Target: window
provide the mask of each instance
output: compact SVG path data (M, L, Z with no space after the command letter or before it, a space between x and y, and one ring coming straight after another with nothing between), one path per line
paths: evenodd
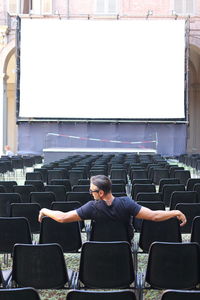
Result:
M195 12L195 0L174 0L174 9L177 14L185 15L194 14Z
M30 12L34 14L51 14L52 12L52 0L8 0L8 12L11 14L29 14Z
M118 12L118 0L96 0L96 5L95 12L98 14L117 14Z

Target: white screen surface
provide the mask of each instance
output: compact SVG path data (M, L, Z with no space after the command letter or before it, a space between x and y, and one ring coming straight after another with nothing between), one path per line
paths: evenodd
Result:
M171 20L106 20L63 20L51 19L47 20L35 19L21 19L20 98L20 108L19 117L26 118L43 118L118 119L179 119L185 117L184 104L184 62L185 40L185 21Z

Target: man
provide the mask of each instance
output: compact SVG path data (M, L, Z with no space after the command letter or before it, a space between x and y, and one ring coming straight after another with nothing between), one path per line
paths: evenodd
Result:
M177 210L166 211L158 210L154 211L139 205L134 201L128 197L113 197L111 190L112 184L109 178L103 175L99 175L91 177L90 182L90 192L93 196L95 201L90 201L84 205L77 209L68 212L64 212L51 210L45 208L41 209L38 218L39 222L41 222L43 217L47 216L61 223L65 223L72 222L89 219L96 220L101 219L110 219L124 222L130 228L132 221L131 217L135 218L156 221L163 221L175 217L181 222L179 226L184 226L187 221L185 215L181 211Z

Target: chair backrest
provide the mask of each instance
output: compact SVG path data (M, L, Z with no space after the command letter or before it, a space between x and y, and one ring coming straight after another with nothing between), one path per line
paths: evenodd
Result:
M77 185L78 184L78 180L81 179L87 179L85 172L82 170L72 169L70 170L69 171L69 176L70 182L72 186L75 185Z
M5 193L6 191L5 187L2 185L0 185L0 193Z
M4 289L0 289L0 300L28 300L40 300L40 297L38 293L34 288L28 287L26 288L20 288Z
M126 188L125 184L112 184L112 192L114 193L118 192L122 193L126 193Z
M116 221L110 220L99 220L95 221L92 221L91 224L90 241L99 241L103 242L120 241L126 241L130 243L131 243L131 239L129 235L128 228L124 223Z
M51 209L54 210L59 210L65 212L66 212L77 209L78 208L81 206L81 203L77 201L67 201L65 202L52 202L51 205Z
M31 234L30 229L30 227L27 219L23 217L0 217L0 253L12 253L14 244L18 243L31 244L32 244Z
M168 169L160 168L155 168L153 171L153 182L157 185L159 185L160 180L163 178L169 178L169 171Z
M80 185L74 185L72 188L72 192L88 192L90 187L90 185L82 185L78 184Z
M28 219L30 225L31 233L39 233L40 231L40 223L38 222L38 218L39 212L41 208L39 204L37 203L13 203L15 204L11 204L11 216L14 217L24 217Z
M180 180L177 178L162 178L161 180L160 178L159 185L159 192L162 192L163 186L166 184L180 184Z
M40 172L42 175L42 180L43 182L47 182L47 174L48 170L45 168L34 168L34 172Z
M66 192L70 192L71 190L71 184L69 180L70 179L52 179L50 183L50 185L64 185L66 189Z
M0 217L10 217L11 213L11 204L14 203L19 203L21 202L21 198L20 194L16 193L0 193Z
M82 245L81 235L80 231L80 227L78 222L66 223L60 223L50 218L46 217L42 219L42 220L40 232L40 236L39 243L41 244L54 243L58 243L62 248L64 253L65 252L78 252Z
M44 192L44 184L42 180L26 180L25 183L25 185L33 185L35 187L35 191L38 192Z
M162 295L161 300L199 300L200 298L200 291L188 290L166 290Z
M33 203L37 203L39 204L41 208L49 208L51 207L51 203L57 200L56 199L56 198L54 193L52 192L33 192L31 193L30 194L30 202Z
M156 222L147 220L143 220L141 228L139 242L139 246L143 251L144 253L148 253L150 247L152 243L156 241L159 242L182 242L180 227L180 225L177 219L173 218L168 220L160 222Z
M37 289L50 289L63 288L65 284L69 281L66 267L63 252L61 246L57 244L39 244L35 245L15 244L13 254L12 280L19 287L27 287L31 286Z
M84 242L81 253L79 275L79 280L83 283L85 287L100 288L128 288L133 281L134 283L135 277L132 256L130 246L128 242Z
M147 169L131 169L131 175L130 173L131 180L140 179L148 179L148 174Z
M90 180L88 179L79 179L78 182L78 184L83 185L90 185Z
M137 193L136 200L137 201L141 201L139 202L146 201L162 201L161 193L151 192L145 192L147 193L143 192L144 193L140 192L142 193Z
M81 203L81 205L83 205L89 201L92 200L92 197L89 192L70 192L66 193L66 200L69 201L77 201Z
M195 216L192 222L191 235L191 242L197 242L200 246L200 216L196 216L196 218Z
M156 188L154 184L134 184L132 188L131 194L133 199L136 199L137 194L141 192L156 192Z
M170 202L171 194L175 191L185 191L185 186L182 184L166 184L163 186L162 193L162 199L166 206L169 206Z
M186 190L188 191L192 191L194 189L194 185L196 184L200 184L200 178L189 178L186 185Z
M193 188L193 190L197 192L198 196L198 201L200 204L200 183L196 183Z
M152 184L152 180L150 179L133 179L132 182L132 187L136 184Z
M47 180L48 178L48 184L50 184L52 179L68 179L68 173L67 171L63 169L61 170L57 169L57 170L55 169L53 170L48 170L47 177L48 175Z
M126 184L127 182L127 173L126 169L111 169L110 174L111 181L113 179L121 179L125 180Z
M43 177L42 179L42 174L39 172L27 172L26 175L26 180L41 180L42 182Z
M135 300L137 299L135 294L134 291L128 290L108 291L93 291L75 290L70 290L67 295L66 300L110 300Z
M64 185L46 185L45 187L45 191L48 192L53 192L55 194L56 200L57 201L66 201L66 189Z
M195 287L199 282L199 247L197 243L168 243L156 242L151 245L149 252L149 256L147 266L146 277L146 281L151 287L155 288L168 289L168 288L175 289L190 289Z
M191 231L193 219L197 216L200 216L200 203L189 203L191 204L185 203L180 203L176 205L175 209L179 210L184 213L187 219L187 223L183 226L181 228L181 233L190 233Z
M16 181L0 181L0 185L4 186L5 188L5 192L8 193L13 193L14 192L13 187L13 186L18 184L17 183Z
M170 210L176 209L175 208L178 203L197 203L198 201L198 196L197 192L193 191L176 191L171 194L170 203Z
M29 203L30 201L30 194L31 192L35 192L36 190L34 186L32 185L17 185L13 187L13 189L15 193L19 193L21 197L21 202L25 203Z
M179 179L181 184L184 184L186 186L188 179L191 178L191 175L189 170L175 170L174 173L174 177Z

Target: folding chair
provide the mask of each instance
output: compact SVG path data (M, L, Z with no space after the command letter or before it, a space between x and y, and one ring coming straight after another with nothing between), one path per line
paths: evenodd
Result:
M64 185L66 189L66 192L70 192L71 190L71 184L69 180L70 179L52 179L50 183L50 185Z
M10 217L11 213L11 204L14 203L21 203L21 198L20 194L16 193L0 193L0 217Z
M18 184L17 183L16 181L0 181L0 185L4 186L5 188L6 193L13 193L14 192L13 187L13 186Z
M139 200L140 202L145 201L162 201L161 193L151 192L140 192L138 193L137 194L136 199L137 203Z
M166 184L180 184L180 180L176 178L162 178L161 180L160 178L159 185L159 192L162 192L163 186Z
M32 185L17 185L13 187L13 189L15 193L19 193L21 197L21 202L24 203L30 203L30 194L31 192L35 192L36 190L34 186Z
M49 208L51 207L51 203L57 200L56 199L56 198L54 193L52 192L33 192L31 193L30 194L30 202L33 203L37 203L39 204L41 208Z
M185 186L182 184L164 184L163 188L162 189L162 199L166 206L169 206L170 202L170 200L171 196L174 191L185 191Z
M109 291L92 291L76 290L73 290L69 291L66 297L66 300L110 300L137 300L135 292L131 290L127 290Z
M38 192L44 192L44 185L43 181L39 180L26 180L25 183L25 185L33 185L35 187L35 191Z
M134 184L132 188L131 195L133 199L136 199L138 193L145 192L156 192L156 188L154 184Z
M200 178L189 178L186 185L186 190L189 191L195 190L194 189L195 184L200 184Z
M198 196L197 192L193 191L176 191L172 193L170 200L170 210L176 209L175 208L178 203L197 203L198 201Z
M180 203L176 205L175 209L179 210L183 213L184 213L187 219L187 223L183 226L181 228L181 233L190 233L191 231L192 223L193 219L197 216L200 216L200 203Z
M64 185L46 185L45 187L45 191L48 192L53 192L55 194L56 200L57 201L66 201L66 189Z

